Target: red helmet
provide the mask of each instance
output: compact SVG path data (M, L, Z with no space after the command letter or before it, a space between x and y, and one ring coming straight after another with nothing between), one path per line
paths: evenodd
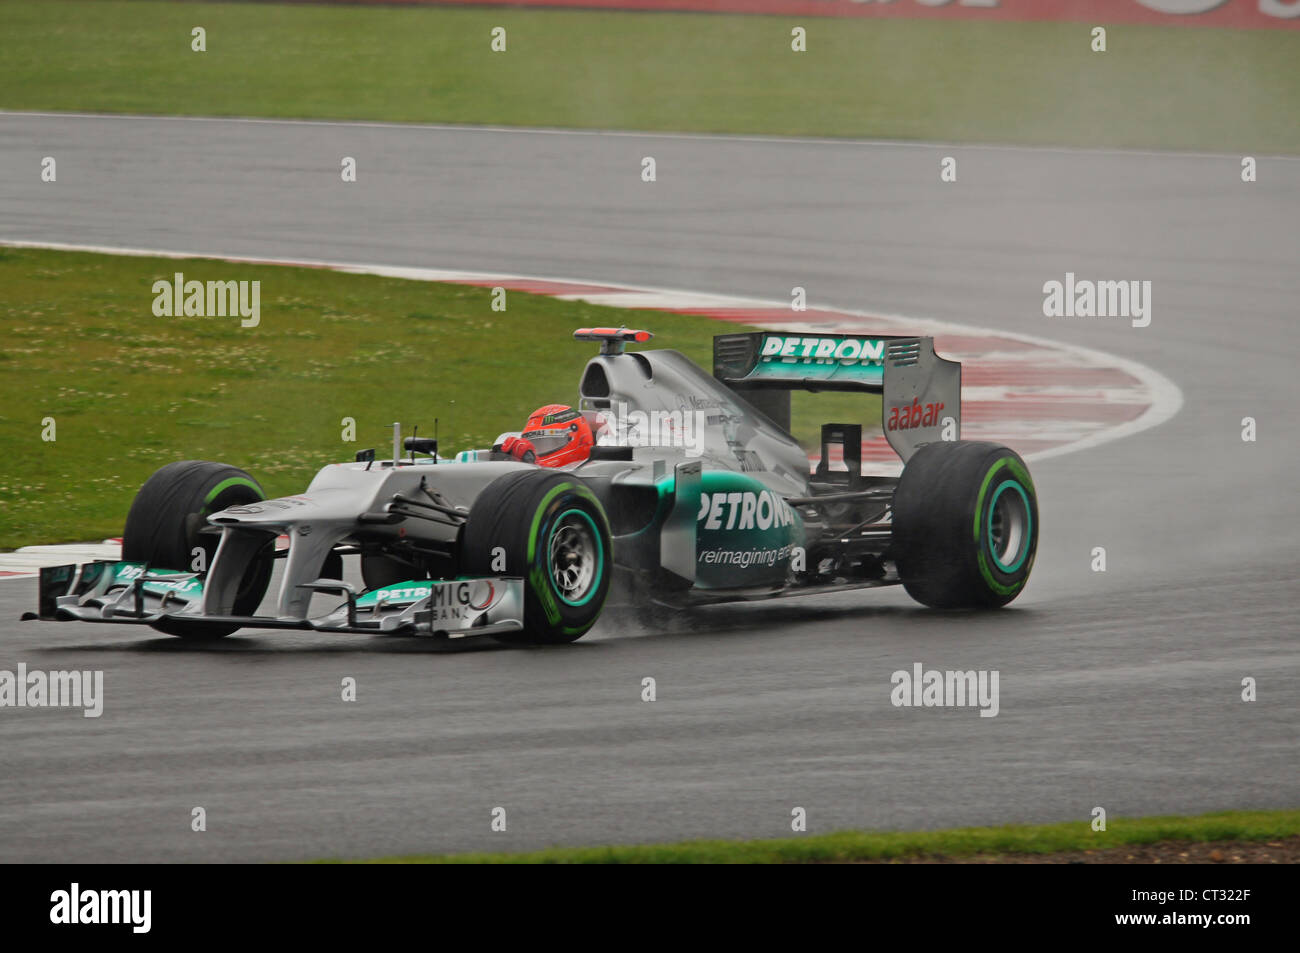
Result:
M559 467L587 461L595 442L591 427L581 413L566 405L553 404L540 407L530 415L523 429L520 439L529 443L534 451L536 464L547 467Z

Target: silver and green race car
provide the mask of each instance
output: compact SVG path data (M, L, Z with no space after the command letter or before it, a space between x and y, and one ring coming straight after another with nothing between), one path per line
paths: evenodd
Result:
M1022 458L1002 445L961 440L961 365L936 356L931 338L766 331L715 336L712 376L674 350L626 350L650 333L620 329L580 329L574 337L600 343L580 377L578 410L601 435L587 460L560 469L543 467L486 448L440 457L435 439L395 435L391 459L376 459L373 450L321 469L302 494L267 500L253 476L230 465L197 461L175 462L157 471L141 488L126 519L121 560L45 568L39 577L39 619L143 624L186 639L215 639L246 627L463 638L488 635L507 642L564 643L582 637L615 602L678 612L700 605L901 584L919 603L936 608L994 608L1014 600L1028 579L1036 550L1038 515L1034 485ZM791 391L880 393L883 434L904 465L900 476L863 475L861 421L822 423L820 454L813 459L790 433ZM343 559L358 560L362 585L346 582Z

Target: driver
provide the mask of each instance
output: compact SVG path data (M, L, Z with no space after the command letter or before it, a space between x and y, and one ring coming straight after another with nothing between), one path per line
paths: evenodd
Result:
M591 427L583 415L568 405L552 404L539 408L530 415L520 434L506 437L494 450L526 463L533 463L546 467L561 467L585 462L589 457L595 441Z

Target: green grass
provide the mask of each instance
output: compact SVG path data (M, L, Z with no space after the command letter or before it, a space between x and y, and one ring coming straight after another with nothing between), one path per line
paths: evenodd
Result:
M1038 854L1150 844L1167 841L1271 840L1300 833L1300 810L1221 812L1189 817L1110 818L1106 832L1094 832L1087 821L1034 826L1015 825L916 832L844 832L767 840L735 841L695 841L672 844L586 848L557 848L525 853L487 853L381 858L370 863L792 863L874 861L923 856L966 857L977 855Z
M1112 25L1106 53L1091 53L1088 24L807 19L808 53L790 52L792 18L508 9L456 9L353 6L0 0L0 108L439 122L1208 150L1245 153L1300 152L1300 32ZM508 52L491 53L488 33L498 24L508 30ZM190 52L190 30L197 25L207 29L207 53Z
M300 492L321 465L349 458L359 448L391 448L391 423L397 419L430 435L438 416L444 451L489 445L498 433L519 428L529 410L552 400L575 401L578 376L594 346L571 340L575 327L623 322L653 328L664 343L711 367L711 334L735 328L697 317L610 309L511 292L504 312L492 312L489 289L335 273L326 270L0 248L0 322L7 338L0 356L0 548L118 535L137 487L158 467L176 459L214 459L247 468L272 496ZM151 285L180 271L188 279L261 280L261 325L245 330L237 318L155 318ZM341 419L356 418L357 443L341 442ZM57 441L41 441L41 420L55 417Z
M211 459L240 466L254 475L272 497L301 492L318 469L370 446L389 453L393 420L431 436L436 416L444 453L489 445L500 432L519 429L530 410L550 401L576 402L578 375L595 346L572 341L575 327L626 324L654 330L653 345L675 348L710 369L713 335L744 327L688 315L606 308L511 291L505 312L492 312L490 289L339 273L321 269L247 265L200 259L179 260L0 247L0 325L6 330L0 369L0 548L118 536L136 490L158 466L179 459ZM152 284L179 272L194 280L261 280L261 325L242 329L238 318L154 317ZM815 449L820 419L878 421L878 395L798 395L795 434ZM343 417L356 420L356 443L341 441ZM56 441L42 441L42 420L54 417Z

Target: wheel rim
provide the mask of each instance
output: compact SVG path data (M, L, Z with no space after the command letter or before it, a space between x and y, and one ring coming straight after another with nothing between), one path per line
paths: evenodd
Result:
M1032 530L1032 517L1028 497L1023 487L1015 480L1006 480L996 488L988 510L987 537L989 550L998 569L1005 573L1013 573L1021 567L1027 557Z
M603 567L603 549L594 523L587 513L573 508L561 513L553 526L548 545L548 568L553 589L561 600L570 606L581 606L590 600L598 588Z

